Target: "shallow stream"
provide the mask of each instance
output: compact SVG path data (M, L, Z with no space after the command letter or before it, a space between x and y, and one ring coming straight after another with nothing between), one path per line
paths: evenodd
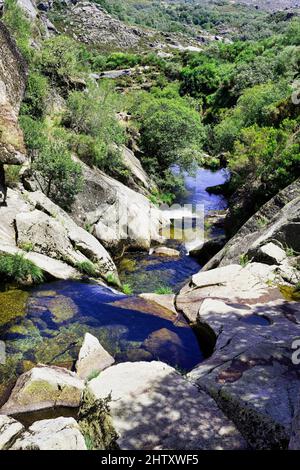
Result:
M73 368L85 333L89 332L98 338L103 346L114 356L117 362L161 360L183 371L190 370L205 358L199 340L194 331L185 320L167 308L160 307L135 295L127 296L97 284L68 281L60 281L46 284L27 290L1 287L0 292L0 340L4 341L6 348L6 362L0 365L0 406L6 399L10 389L19 375L33 367L36 363L53 364ZM135 294L141 292L153 292L162 286L177 291L193 273L199 271L200 267L196 260L189 257L182 241L173 240L168 243L178 248L181 253L180 257L174 259L141 253L126 255L122 262L121 278L133 287ZM204 203L205 213L226 208L226 201L222 196L210 195L205 191L206 187L223 183L226 179L226 173L223 169L215 173L199 168L195 177L185 176L187 195L183 203Z

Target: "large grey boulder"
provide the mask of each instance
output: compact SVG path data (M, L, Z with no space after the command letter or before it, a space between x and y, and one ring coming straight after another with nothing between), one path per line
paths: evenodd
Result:
M137 27L128 26L110 15L103 9L99 6L91 2L86 1L82 1L65 11L65 20L69 30L73 31L80 40L86 43L94 46L108 44L112 47L127 48L131 48L138 45L141 40L147 33Z
M78 359L76 363L76 370L79 377L84 380L88 379L92 373L96 375L113 364L115 361L113 357L104 349L96 337L86 332L82 346L79 353Z
M0 415L0 450L7 450L21 433L24 429L23 425L14 419L8 416Z
M87 450L84 438L77 423L74 418L67 418L61 417L56 419L51 419L38 421L29 427L28 431L24 432L16 441L10 450Z
M184 450L211 449L243 449L248 446L235 426L220 410L209 396L190 383L170 366L160 362L138 362L136 363L122 363L107 369L89 383L88 390L94 395L95 399L104 399L110 397L109 407L113 426L119 437L117 443L123 450L154 449Z
M74 249L68 237L67 229L54 218L37 209L30 212L20 213L16 214L16 225L18 240L18 245L21 247L29 243L31 243L32 251L43 254L51 258L62 260L74 265L87 260L82 254Z
M166 223L166 219L162 212L150 203L150 201L143 195L131 189L97 169L92 169L81 162L85 182L85 186L82 192L77 196L72 208L71 214L76 223L82 226L87 225L93 228L93 233L100 242L108 249L114 251L124 247L149 250L152 241L161 241L160 230L161 226Z
M258 261L262 259L262 251L270 248L270 243L274 244L283 250L288 249L300 253L300 181L298 178L296 181L281 191L261 208L256 214L249 219L217 255L216 255L205 265L204 270L210 270L210 269L238 262L239 258L243 254ZM281 262L276 254L276 264Z
M213 355L188 374L189 379L205 390L215 399L225 414L232 419L252 447L258 449L287 448L291 433L291 429L299 394L300 378L297 368L293 363L291 346L295 338L300 335L300 308L298 303L289 303L281 299L273 301L269 292L270 298L267 302L267 296L261 301L242 300L238 303L230 297L226 300L207 297L200 306L197 319L198 324L207 327L215 333L216 343Z
M81 274L77 270L66 263L63 262L38 253L32 252L28 253L21 250L14 246L9 245L0 243L0 253L12 255L19 254L33 263L42 270L45 275L55 279L66 280L70 279L77 280L81 279ZM1 208L0 211L1 214Z
M190 283L183 288L177 297L176 302L177 309L183 312L188 319L192 322L196 321L201 303L207 298L217 298L225 301L229 299L231 303L256 303L270 297L280 298L281 294L277 288L270 285L276 280L276 266L272 266L260 263L250 263L243 267L237 264L228 265L208 271L201 271L193 276Z
M121 157L124 164L128 169L132 175L135 181L140 185L141 185L149 191L152 189L153 185L149 177L143 168L139 159L134 155L133 151L122 145L121 149Z
M39 365L19 377L13 390L8 400L3 406L0 411L1 414L11 415L61 406L70 407L78 407L80 403L81 398L84 387L84 383L76 374L65 369L54 366L49 366Z
M105 277L111 273L117 278L117 269L110 255L96 238L73 221L69 215L39 191L29 193L21 187L16 190L7 189L6 206L0 206L1 225L0 230L0 252L10 254L21 253L41 268L43 272L57 279L78 279L81 275L75 267L79 263L89 261L93 263L100 276ZM29 253L21 250L25 247Z
M35 4L34 1L30 0L17 0L17 2L18 6L22 9L26 16L32 21L34 21L37 16L37 9Z
M65 231L74 251L76 248L77 253L81 254L81 260L83 256L95 264L98 268L102 275L114 274L117 278L117 269L109 253L93 235L83 228L76 224L73 220L65 211L55 204L40 191L36 191L31 193L26 193L26 196L31 204L37 209L42 210L61 225L60 231L65 230Z

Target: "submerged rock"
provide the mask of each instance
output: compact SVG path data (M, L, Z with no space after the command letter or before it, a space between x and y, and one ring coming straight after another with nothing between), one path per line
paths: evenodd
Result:
M78 407L80 402L84 385L83 381L75 374L65 369L53 366L47 366L39 365L20 376L8 400L0 411L3 414L11 415L49 408L57 406L74 407Z
M219 236L221 237L214 238L205 242L199 246L194 248L193 249L189 251L189 255L197 259L201 265L206 263L217 253L222 249L226 242L226 237L224 236Z
M157 247L153 249L151 254L158 255L158 256L175 257L179 257L180 255L180 251L167 247L163 246L161 247Z
M154 449L184 450L193 449L243 449L248 446L235 426L220 410L209 396L190 383L170 366L160 362L138 362L136 363L122 363L107 369L89 383L88 389L94 396L94 400L104 399L110 397L109 406L113 427L119 436L117 443L123 450Z
M80 350L78 359L76 363L76 371L80 378L85 380L89 378L92 374L98 374L105 369L110 366L115 362L114 358L103 348L97 338L90 334L86 332L83 344Z
M35 422L31 427L18 438L10 450L87 450L84 438L77 423L74 418L67 418L61 417L59 418L39 421Z

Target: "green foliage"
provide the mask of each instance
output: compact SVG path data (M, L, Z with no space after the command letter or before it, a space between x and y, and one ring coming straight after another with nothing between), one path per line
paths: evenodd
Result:
M105 83L100 87L92 86L85 92L81 92L75 91L70 93L67 102L67 111L64 117L64 123L76 134L73 140L73 148L81 159L90 165L95 165L103 170L113 174L124 174L125 168L121 160L117 146L125 142L124 130L120 125L116 117L116 113L120 104L120 99L113 90L112 86L108 83Z
M133 290L130 284L126 283L122 285L122 290L125 295L132 295L133 291Z
M185 150L192 147L200 148L204 138L204 128L201 122L199 114L194 110L189 108L183 100L163 99L156 99L145 104L140 111L141 135L141 146L146 156L151 156L151 161L152 170L162 172L167 171L172 164L179 163L183 166L188 167L192 162Z
M43 192L54 201L68 210L76 195L81 191L83 184L81 165L73 161L70 153L64 143L58 142L48 142L38 154L35 158L32 164L32 168L35 178Z
M90 277L97 277L97 270L95 266L92 262L86 261L82 261L84 262L78 262L75 267L82 273L85 274Z
M17 3L17 0L5 0L5 6L4 13L2 19L15 38L18 46L23 55L28 59L31 55L31 50L29 44L30 39L32 31L30 21L26 17L23 11Z
M290 93L290 89L286 83L275 84L271 83L256 85L246 90L239 99L235 108L229 110L226 117L216 126L214 131L215 137L215 147L217 151L232 151L234 143L243 128L250 126L256 123L259 125L267 125L271 123L271 117L277 104Z
M36 53L35 60L35 64L38 69L42 71L44 75L48 76L52 82L61 85L70 87L77 80L82 78L87 66L84 47L79 44L75 41L67 36L59 35L44 41L42 49Z
M19 248L24 251L29 252L33 251L33 244L30 242L23 242L18 244Z
M113 286L120 287L120 283L116 276L113 274L111 273L106 276L106 280L108 284Z
M239 259L240 264L242 267L246 267L251 261L248 256L247 254L242 254Z
M2 254L0 257L0 273L2 277L6 280L13 281L19 283L25 283L30 282L39 283L43 281L43 275L41 269L36 266L36 265L19 254L11 255L6 254Z
M155 290L155 293L160 295L173 294L173 292L171 288L167 286L161 286Z
M21 113L24 114L29 115L34 118L39 118L43 117L45 112L46 106L46 101L49 94L49 86L47 78L39 73L35 71L30 71L28 78L25 96L22 106Z

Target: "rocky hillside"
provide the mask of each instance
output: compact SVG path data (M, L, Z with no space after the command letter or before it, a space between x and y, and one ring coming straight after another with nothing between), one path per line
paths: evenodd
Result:
M23 330L17 322L27 316L25 308L15 314L15 304L7 305L11 339L20 334L27 358L18 350L13 378L11 361L4 365L10 387L1 383L0 450L56 449L71 450L191 450L300 449L300 373L293 356L296 340L300 335L300 252L299 109L291 97L291 86L299 75L299 25L293 22L276 40L213 44L200 54L193 41L179 32L154 34L149 28L130 26L91 2L55 4L20 0L6 3L0 27L0 265L2 280L28 286L46 280L73 280L88 279L122 288L115 263L127 249L147 251L162 241L161 229L169 223L158 204L173 202L183 181L169 169L178 164L191 171L196 163L216 168L227 164L234 189L259 182L266 192L265 197L257 198L254 213L230 240L217 240L211 253L205 243L198 248L208 262L177 293L141 295L147 304L140 305L141 298L121 295L110 308L119 308L124 315L140 308L144 323L150 310L165 321L163 314L175 323L184 317L186 330L192 328L203 349L203 361L188 372L156 360L142 347L145 360L136 359L137 345L132 351L133 362L117 362L90 332L76 336L76 331L66 338L66 319L73 321L72 301L54 307L52 317L37 302L35 314L46 330L39 346L43 350L50 336L57 347L46 364L37 364L36 356L27 347L27 321ZM161 346L172 350L173 338L181 346L181 339L163 327L146 337L155 354ZM74 343L80 349L77 359L53 365ZM155 251L165 256L181 256L178 250L167 248ZM60 297L56 291L39 291L37 297ZM92 330L100 311L91 319L86 316L85 323Z

